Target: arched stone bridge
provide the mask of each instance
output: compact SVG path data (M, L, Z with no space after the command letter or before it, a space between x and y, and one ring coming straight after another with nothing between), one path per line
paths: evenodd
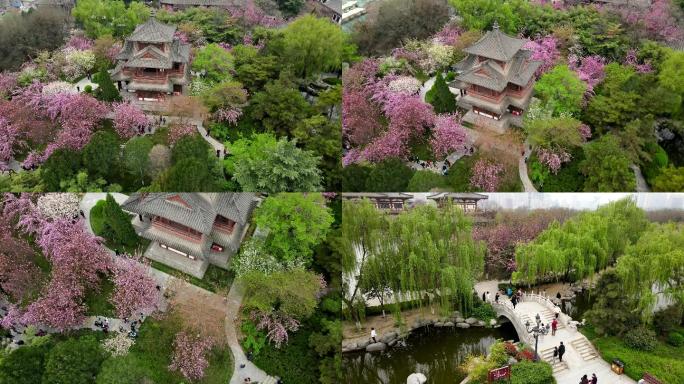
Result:
M554 375L558 384L576 384L585 373L590 377L595 372L600 382L615 384L630 384L636 382L625 375L617 375L610 369L610 365L602 359L594 347L584 335L577 331L573 318L562 312L547 296L531 293L525 293L514 309L506 294L499 297L499 303L493 302L494 298L492 294L492 305L499 316L503 316L511 321L519 337L520 341L534 348L535 339L527 330L525 324L528 320L531 325L536 323L535 317L539 314L543 324L550 324L557 311L559 314L557 331L555 336L549 334L540 336L538 342L538 351L540 358L552 364ZM561 343L565 343L566 351L562 362L553 359L553 348Z

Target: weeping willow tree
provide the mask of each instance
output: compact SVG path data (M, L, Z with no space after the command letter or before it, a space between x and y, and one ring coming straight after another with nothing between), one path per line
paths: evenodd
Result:
M516 245L516 261L517 269L511 277L515 283L533 284L539 281L551 279L555 280L574 281L588 277L614 263L625 251L628 246L636 241L647 227L648 223L645 214L632 199L627 198L607 204L592 212L585 212L561 224L554 222L533 241L525 244Z
M440 209L430 206L422 206L403 212L395 217L385 217L388 224L388 230L377 237L374 251L363 266L361 276L361 285L366 293L389 292L396 300L410 301L417 305L431 305L436 303L444 313L457 308L467 313L472 307L472 295L475 278L481 275L484 269L484 245L472 239L472 222L458 207L449 204Z
M684 226L676 223L651 225L635 244L628 246L624 255L618 259L616 269L623 282L623 290L625 294L637 299L643 320L647 321L651 319L659 294L678 304L684 304Z
M343 275L343 290L344 314L349 319L360 321L364 317L365 302L361 288L362 274L369 259L376 255L379 248L379 240L388 232L388 223L382 212L377 209L370 201L365 199L358 201L343 201L342 212L343 218L341 228L341 235L337 244L341 259Z

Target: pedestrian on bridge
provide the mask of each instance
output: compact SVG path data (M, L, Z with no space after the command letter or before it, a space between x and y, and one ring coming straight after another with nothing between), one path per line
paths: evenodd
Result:
M561 340L560 345L558 348L559 361L562 362L562 358L565 352L565 347L562 341Z
M499 302L499 299L500 295L498 291L497 292L495 295L495 301L498 305Z
M558 323L557 319L554 318L551 324L552 334L552 336L556 336L555 335L557 329Z

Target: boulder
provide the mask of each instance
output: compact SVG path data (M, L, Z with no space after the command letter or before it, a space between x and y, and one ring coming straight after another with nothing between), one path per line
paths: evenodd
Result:
M470 324L466 323L458 323L457 322L456 327L461 328L470 328Z
M495 319L490 319L489 321L489 325L492 326L498 325L497 324L497 320Z
M453 322L449 321L448 321L444 323L444 327L454 327L455 324Z
M456 317L454 320L455 323L461 323L465 322L465 319L462 317Z
M473 317L468 317L470 318L465 319L465 322L471 325L477 323L478 319L477 319Z
M433 324L435 327L442 327L443 325L443 323L441 322L437 322Z
M379 342L378 343L374 343L370 344L365 348L367 352L372 352L381 351L385 350L387 346L385 343Z
M363 341L357 342L356 348L359 349L363 349L367 346L369 345L370 341L366 340L367 341Z
M484 321L480 320L478 321L474 325L479 327L483 327L487 324Z
M398 336L399 335L395 332L389 332L381 337L380 340L380 341L384 343L388 343L393 340L395 340Z
M423 384L427 382L427 378L424 374L420 373L414 373L410 375L409 375L406 382L408 384Z
M397 339L393 339L395 340L390 341L388 344L389 347L394 347L392 346L396 345L397 341Z

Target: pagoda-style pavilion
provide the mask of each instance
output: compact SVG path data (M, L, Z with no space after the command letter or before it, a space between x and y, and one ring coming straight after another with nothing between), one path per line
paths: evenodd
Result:
M493 31L489 31L478 42L463 50L469 55L454 67L460 73L449 86L460 89L461 96L458 101L458 105L469 110L464 117L464 121L483 126L502 132L511 124L518 126L522 126L522 116L528 105L532 96L534 84L534 75L542 62L530 60L531 52L522 48L527 40L510 37L499 30L498 23L494 22Z
M189 67L190 45L182 42L174 36L176 29L176 25L168 25L158 22L154 17L150 17L144 24L138 25L134 31L126 40L122 51L118 54L116 67L112 73L112 79L117 82L119 91L127 91L129 95L123 94L124 98L142 102L161 102L169 95L182 95L185 91L185 87L189 82Z
M439 207L443 207L448 202L458 206L465 212L474 212L478 210L478 201L488 199L487 195L475 193L461 193L441 192L443 193L438 193L427 196L427 199L435 201Z
M256 195L251 193L134 193L121 205L124 210L137 214L132 223L139 235L152 241L144 256L167 265L201 279L210 264L226 269L232 256L237 252L249 226L249 219L256 204Z
M388 213L396 214L408 207L409 200L414 199L412 195L404 193L342 193L342 198L346 200L356 200L369 199L375 206L375 207Z

